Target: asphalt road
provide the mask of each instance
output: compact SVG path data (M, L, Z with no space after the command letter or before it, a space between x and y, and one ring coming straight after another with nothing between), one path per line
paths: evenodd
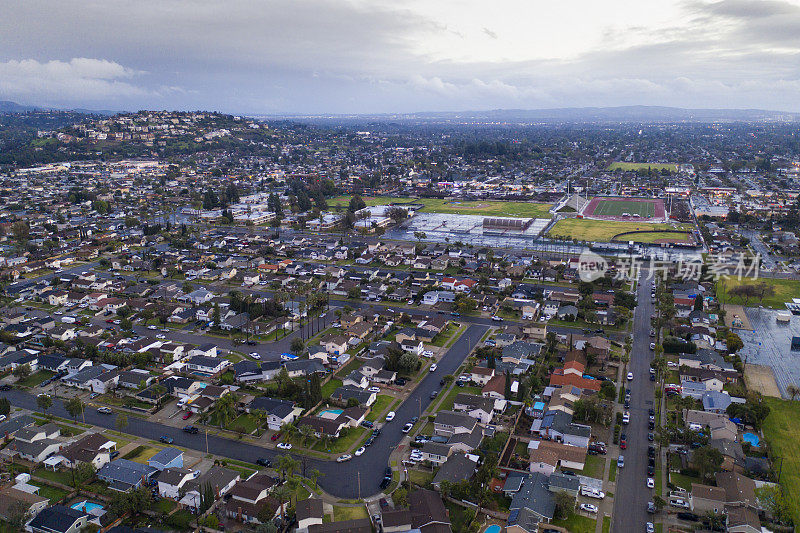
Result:
M480 325L471 325L438 362L437 371L427 375L397 410L395 420L384 425L381 435L363 455L345 463L308 458L305 465L309 470L316 468L325 475L318 482L330 494L343 498L367 497L377 493L391 454L405 436L401 431L403 425L413 417L424 411L431 402L430 395L433 390L440 390L439 380L445 375L454 373L488 328ZM273 460L286 452L219 437L185 433L179 429L131 416L123 432L157 441L161 435L172 436L175 445L242 461L255 462L260 456ZM39 412L35 396L18 390L10 390L0 394L10 400L12 405ZM115 429L116 414L104 415L88 408L85 412L86 423L106 428ZM60 417L71 418L60 400L54 398L54 404L48 412Z
M623 432L627 434L627 449L619 452L625 456L624 468L618 470L616 482L612 532L623 533L645 531L645 522L652 521L652 517L646 511L647 503L652 500L655 491L647 487L648 411L654 404L654 385L649 380L649 370L653 355L649 348L650 341L649 332L651 328L650 319L655 311L650 299L651 279L647 277L647 272L643 271L638 283L637 294L638 305L635 309L633 332L634 337L631 358L627 369L635 375L633 381L628 383L631 390L630 424L623 427Z

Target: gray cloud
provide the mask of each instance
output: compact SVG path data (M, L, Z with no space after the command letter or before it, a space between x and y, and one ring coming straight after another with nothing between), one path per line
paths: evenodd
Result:
M800 55L800 7L785 1L687 0L678 4L684 14L681 26L633 24L602 28L602 41L567 59L458 61L436 58L427 43L446 35L468 40L469 32L446 20L432 20L400 4L385 1L297 0L290 2L242 0L219 2L192 0L62 0L0 1L0 96L28 103L125 108L205 108L239 112L377 112L512 107L650 104L690 107L719 106L776 108L798 110L798 59ZM506 34L492 23L493 28L480 27L470 31L488 45L500 44L497 33Z

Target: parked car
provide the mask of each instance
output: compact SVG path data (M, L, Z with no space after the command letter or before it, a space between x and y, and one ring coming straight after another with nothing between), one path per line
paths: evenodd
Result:
M7 391L12 389L12 386L9 384L2 384L4 385L0 385L0 391Z
M581 505L580 503L580 510L591 513L597 513L598 511L598 507L594 505L586 503L582 503Z
M112 412L112 410L108 407L101 407L97 409L97 412L101 414L111 414Z
M407 380L405 378L399 377L395 379L395 384L402 386L404 386L406 383L407 385Z
M405 424L401 431L405 434L409 433L409 431L413 428L413 424L412 423L408 423L406 424Z
M282 442L277 445L277 448L285 450L289 450L292 449L292 443Z
M380 489L382 490L388 487L391 482L391 478L388 478L384 477L379 486Z
M495 315L490 318L494 321L499 322L503 321L503 318Z
M396 414L394 411L390 411L386 416L385 420L388 422L392 421L394 418Z
M374 426L373 422L372 422L368 420L363 420L360 425L366 428L371 428Z
M188 425L183 428L183 431L187 433L194 434L198 434L199 430L196 426Z
M439 392L438 390L435 390L430 393L430 399L432 399L436 398Z
M175 441L174 440L172 437L164 435L162 435L159 439L160 442L167 444L171 444Z
M183 420L187 420L188 419L192 416L192 412L191 411L186 411L182 417Z
M648 477L646 483L647 487L651 489L654 488L655 485L654 480L652 477Z
M271 461L266 458L262 457L261 457L256 460L256 464L266 467L270 467L272 463L271 462Z
M359 456L366 452L366 448L362 446L363 447L360 447L354 452L355 456Z
M348 461L352 459L352 456L349 454L345 454L340 456L335 460L340 463Z
M632 381L634 379L634 375L633 372L628 372L627 377L627 379L628 381Z
M375 393L380 393L380 388L376 386L372 386L372 387L367 388L368 392Z
M273 442L278 440L281 438L282 434L280 433L276 433L271 436L271 439Z
M437 369L437 365L436 363L432 363L429 368L429 372L435 372Z
M261 359L261 355L260 354L256 352L252 352L251 354L250 352L250 357L254 359L259 360Z

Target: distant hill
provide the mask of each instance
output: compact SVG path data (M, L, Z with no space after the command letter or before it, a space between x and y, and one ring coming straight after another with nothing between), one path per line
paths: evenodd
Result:
M258 118L282 118L325 122L406 121L450 123L472 122L547 123L551 124L564 123L580 123L693 122L721 122L796 121L800 120L800 113L751 109L690 109L656 106L622 106L613 107L556 108L548 109L502 109L479 111L447 112L423 112L403 114L341 115L302 115L266 116Z
M34 111L40 109L36 107L18 104L14 102L10 101L0 101L0 113L17 113L21 112Z

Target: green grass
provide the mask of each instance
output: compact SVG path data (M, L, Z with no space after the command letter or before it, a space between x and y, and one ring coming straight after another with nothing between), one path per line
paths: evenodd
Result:
M603 478L605 467L605 457L597 455L587 455L585 466L583 470L583 475L601 479Z
M677 172L677 164L673 163L641 163L619 162L613 162L607 168L607 170L621 170L625 171L642 170L646 170L649 168L653 170L659 170L666 169L672 172Z
M342 386L342 380L334 378L332 378L321 387L321 393L323 398L328 398L334 393L336 389Z
M617 462L612 460L610 464L609 478L608 478L610 482L615 482L617 473Z
M643 218L650 218L654 216L655 206L654 202L622 199L618 200L614 199L600 199L593 213L594 215L607 216L622 216L623 213L636 214Z
M354 520L355 519L369 518L367 510L365 506L335 506L333 508L334 521Z
M40 370L40 371L33 373L27 377L23 380L16 383L17 385L27 387L33 387L37 386L44 381L56 375L52 372L47 370Z
M458 330L458 325L450 321L445 328L433 338L430 344L435 346L440 347L444 346L454 333Z
M38 494L41 496L50 500L50 504L56 504L69 494L67 491L38 481L30 481L30 484L40 487Z
M352 371L357 370L363 366L363 361L357 358L353 357L348 363L337 372L337 375L340 376L345 377L351 373Z
M691 491L691 483L701 483L701 480L697 477L693 477L678 473L674 472L669 473L669 480L672 484L683 488L687 490L687 491Z
M140 453L134 457L129 460L142 464L147 464L150 458L157 454L161 450L157 448L147 447L143 447L144 449L140 451Z
M350 428L347 430L347 434L342 436L337 439L331 441L328 447L326 448L322 440L315 441L312 447L313 450L331 453L343 453L349 450L354 445L364 439L368 429L359 426L355 428Z
M71 472L67 471L54 471L44 468L39 468L34 473L35 476L46 480L62 484L68 486L72 486L73 478Z
M243 429L245 433L250 434L257 430L258 425L258 421L254 417L249 414L242 414L234 420L229 424L228 429L238 431L239 426Z
M610 241L616 234L632 231L651 231L651 233L626 240L638 240L645 241L650 235L658 235L658 231L671 229L691 231L692 224L674 224L637 222L579 219L562 219L554 224L547 236L586 241Z
M428 482L432 481L433 477L433 473L417 470L412 469L408 471L410 480L414 484L424 487Z
M800 281L793 280L766 278L743 278L740 280L735 277L729 277L727 276L717 283L717 289L718 297L724 303L745 304L745 300L738 297L729 296L728 292L731 288L742 285L756 285L765 284L774 290L774 294L764 297L763 302L756 298L750 298L746 303L750 306L764 305L764 306L778 309L785 310L784 302L791 301L791 298L796 297L800 294Z
M602 533L608 533L610 532L611 522L611 517L609 516L604 516L603 519L602 529Z
M135 448L121 457L124 459L133 460L140 456L144 452L147 447L148 446L140 445Z
M460 393L465 393L477 395L481 395L481 387L469 386L461 387L453 386L451 390L440 404L437 410L452 410L455 398Z
M551 524L558 526L563 527L571 533L594 533L596 526L596 519L590 518L573 512L567 519L553 520Z
M455 532L467 531L469 523L474 518L474 511L463 507L448 500L444 502L445 506L448 511L449 518L452 526L452 530Z
M151 510L155 512L165 513L169 513L177 506L177 502L173 500L166 498L162 498L155 502L151 505Z
M788 500L789 506L792 511L792 516L795 524L800 524L800 449L797 445L797 440L800 433L800 403L768 397L764 397L764 401L770 408L770 413L763 423L763 430L764 436L776 459L780 458L783 462L782 466L780 483Z
M395 399L394 397L387 395L379 394L376 399L375 403L371 406L371 410L367 415L366 419L370 421L374 421L384 413L388 408L388 407L394 403Z
M524 202L489 201L488 200L464 201L448 198L444 199L428 198L421 198L417 199L380 196L380 197L363 197L367 206L382 205L394 202L425 204L423 212L456 214L530 218L550 218L549 210L552 205L544 203ZM327 201L330 207L340 206L346 208L350 200L349 196L340 196Z

